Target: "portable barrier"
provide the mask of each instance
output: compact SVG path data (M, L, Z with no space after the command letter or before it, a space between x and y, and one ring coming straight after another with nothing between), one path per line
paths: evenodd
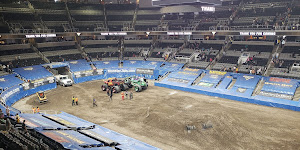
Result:
M258 95L252 96L251 94L255 88L258 81L259 81L260 77L258 76L253 76L249 75L249 77L245 77L244 74L234 74L232 75L226 75L224 79L223 80L217 88L208 88L203 86L189 85L190 86L180 84L176 84L168 82L166 82L167 78L160 82L156 82L155 85L156 86L164 87L179 90L207 95L212 96L220 97L233 100L251 103L262 105L287 109L298 111L300 111L300 105L299 101L293 101L285 99L272 97L268 97L260 95ZM233 78L237 78L237 84L232 87L231 89L227 89ZM248 85L242 84L242 81L249 79L247 80L253 80L253 85L252 83ZM240 87L244 88L248 88L244 91L238 91ZM298 83L296 79L294 81L289 83Z

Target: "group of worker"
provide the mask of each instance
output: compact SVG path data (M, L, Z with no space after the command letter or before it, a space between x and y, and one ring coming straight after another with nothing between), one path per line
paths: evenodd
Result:
M124 91L126 92L121 92L121 96L123 101L124 100L126 95L126 99L128 99L128 95L130 100L133 99L133 94L132 92ZM108 88L107 90L107 94L109 98L109 101L112 101L113 92L113 88ZM72 99L72 106L74 105L78 105L78 97L73 96ZM96 100L97 99L93 98L93 107L98 106L96 102Z
M121 95L122 100L126 99L125 98L125 95L127 100L128 98L128 94L129 96L130 101L132 98L133 100L133 93L130 91L131 92L125 91L125 94L122 90ZM113 88L109 89L107 89L107 94L109 97L109 101L112 101L113 92Z
M72 98L72 107L74 105L78 105L78 97L74 98L76 97L74 95Z
M128 95L129 95L129 98L131 100L133 99L133 93L132 92L125 91L125 93L124 92L121 92L121 96L123 101L125 99L125 96L126 96L126 99L128 99ZM124 96L124 95L126 95Z
M36 107L32 107L32 110L33 114L38 113L40 112L40 108L38 107L34 108Z

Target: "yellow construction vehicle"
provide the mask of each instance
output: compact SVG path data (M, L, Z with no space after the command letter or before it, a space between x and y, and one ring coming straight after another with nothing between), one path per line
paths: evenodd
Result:
M46 96L44 92L42 91L40 91L36 93L38 97L38 102L40 103L44 103L48 101Z

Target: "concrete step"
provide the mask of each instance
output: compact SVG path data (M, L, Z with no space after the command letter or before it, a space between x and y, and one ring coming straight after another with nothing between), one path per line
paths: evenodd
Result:
M236 79L232 79L232 81L228 87L227 89L231 89L234 85L236 81Z
M206 74L207 73L203 73L198 77L196 78L192 84L193 85L194 85L200 81Z
M169 72L164 75L158 78L158 81L161 81L167 77L171 72Z
M258 95L260 92L265 82L265 81L261 79L258 83L253 93L252 92L252 96Z
M300 97L300 87L298 87L293 98L293 101L299 101Z

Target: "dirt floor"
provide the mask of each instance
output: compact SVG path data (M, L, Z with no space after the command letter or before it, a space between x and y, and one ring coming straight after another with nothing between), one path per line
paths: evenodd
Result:
M262 106L229 100L192 93L179 91L160 87L154 87L152 80L149 87L146 91L138 93L134 92L134 99L121 101L121 94L115 94L112 101L110 102L105 92L101 91L100 87L104 81L92 81L67 87L62 87L46 92L49 103L42 105L38 105L35 101L37 95L33 95L18 102L13 106L19 110L30 111L33 106L38 106L43 110L47 110L64 111L89 121L155 146L162 149L172 150L176 149L180 150L195 149L281 149L300 149L300 112ZM71 99L73 95L79 97L79 106L71 106ZM186 124L197 127L189 133L186 130ZM98 107L92 107L92 99L96 97ZM212 128L203 129L203 125L212 126ZM149 109L149 117L146 111Z

